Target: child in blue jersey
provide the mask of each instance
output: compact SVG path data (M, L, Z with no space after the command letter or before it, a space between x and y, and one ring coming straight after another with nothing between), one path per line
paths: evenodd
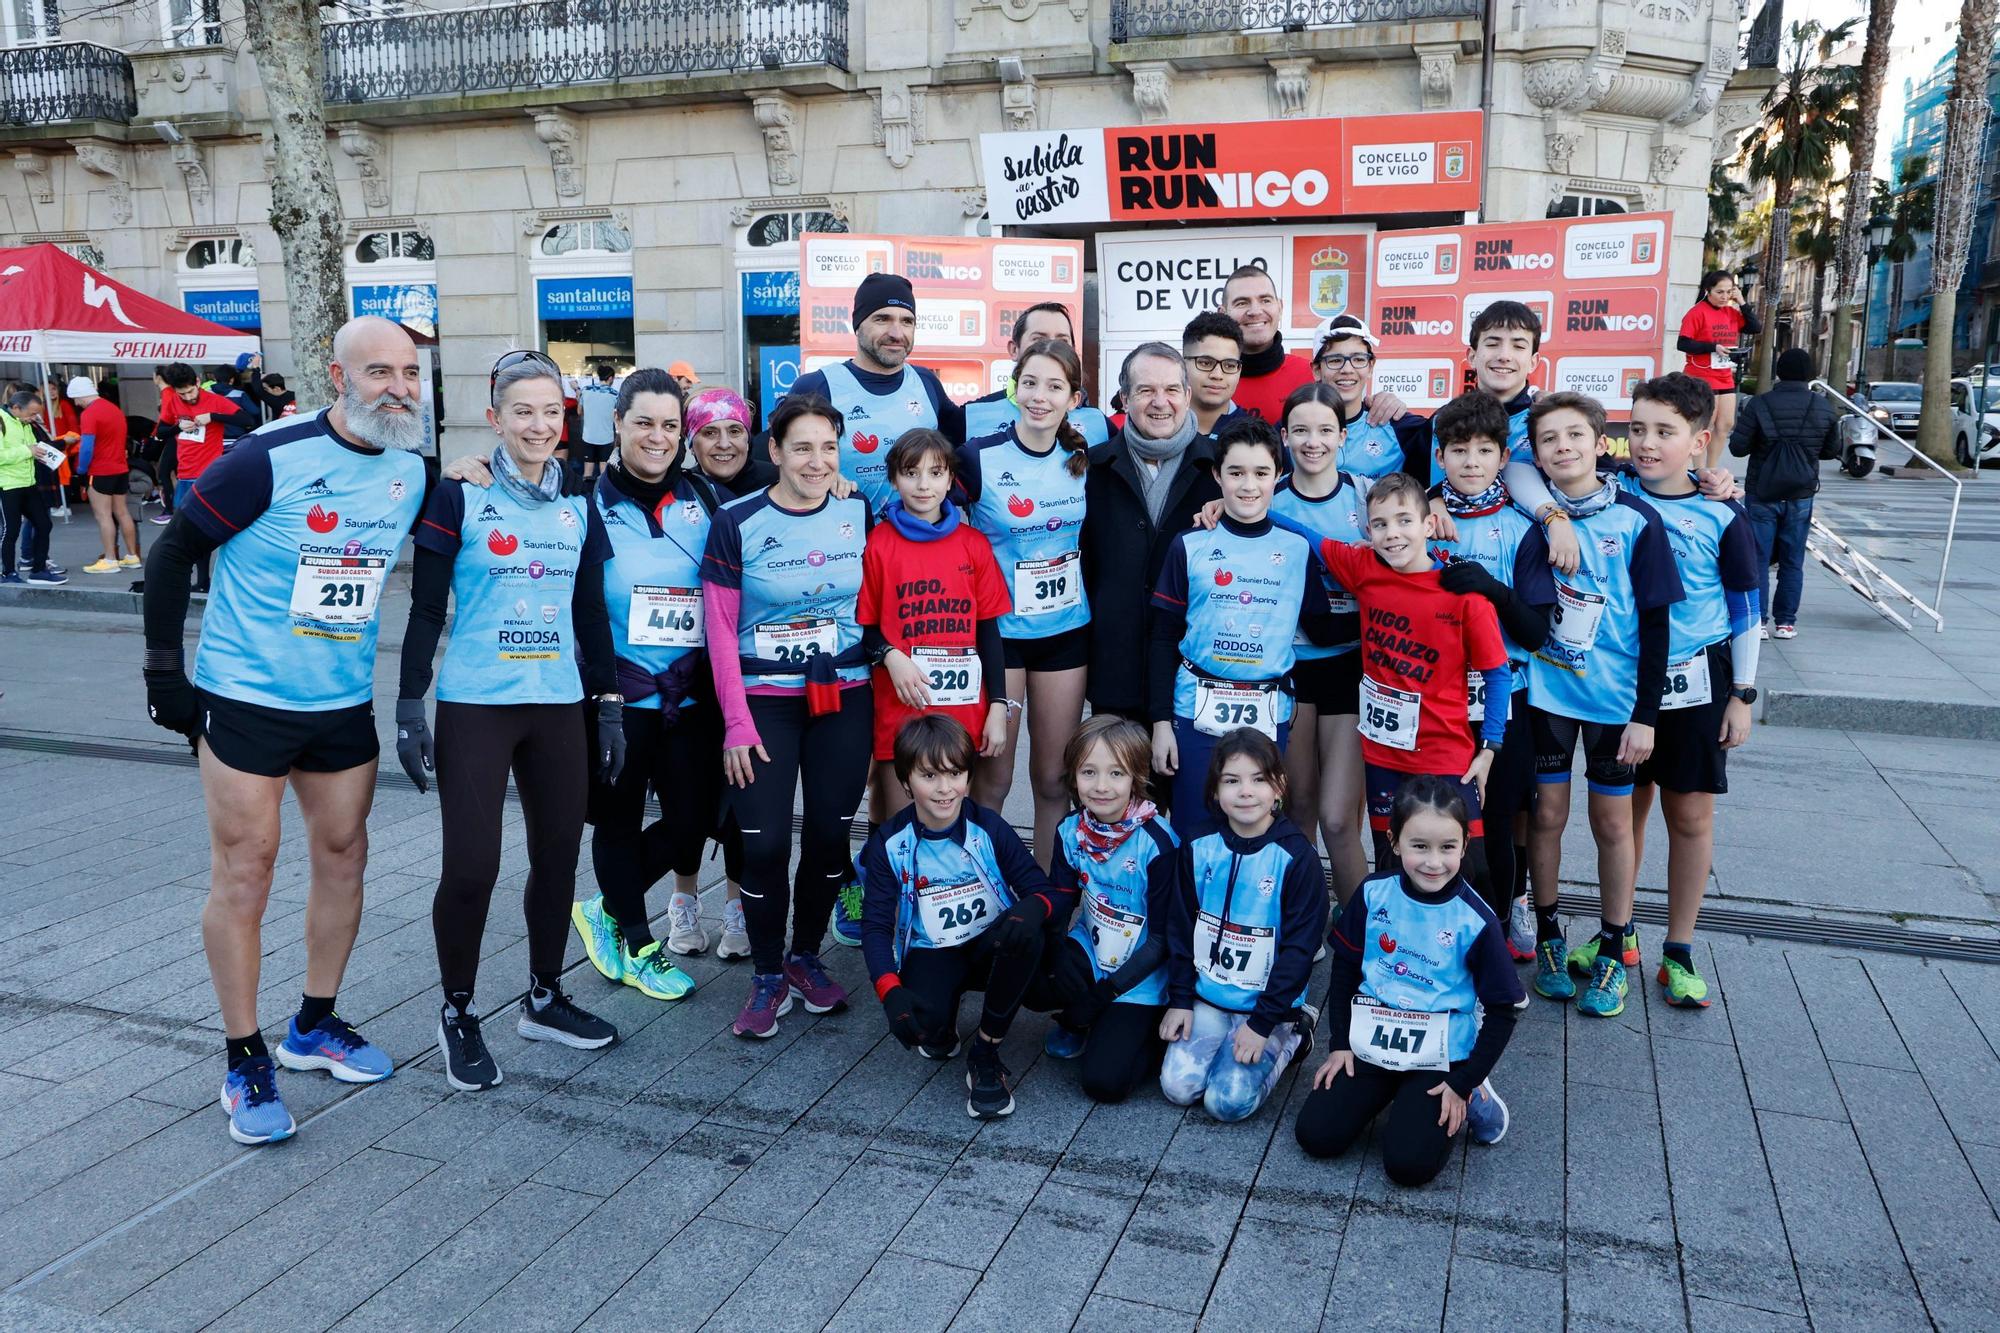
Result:
M1537 921L1537 991L1551 999L1576 998L1580 1012L1603 1017L1623 1012L1627 965L1638 960L1630 926L1636 870L1632 797L1634 769L1651 755L1668 654L1670 607L1685 596L1664 526L1652 506L1596 475L1596 465L1605 419L1600 403L1581 394L1542 395L1529 412L1537 462L1565 522L1575 528L1581 561L1575 573L1555 578L1557 601L1546 640L1528 658L1528 691L1539 787L1530 831L1530 860ZM1589 818L1597 848L1602 920L1588 986L1580 996L1567 974L1568 953L1556 911L1563 831L1569 815L1571 772L1578 743L1585 751Z
M1288 784L1296 819L1311 842L1316 837L1330 864L1335 890L1341 901L1368 874L1368 857L1361 840L1366 823L1363 764L1358 723L1362 668L1359 641L1359 603L1322 567L1320 573L1337 634L1332 645L1313 644L1304 634L1295 636L1295 709L1286 752ZM1275 519L1307 533L1314 542L1363 543L1368 540L1366 492L1370 481L1342 471L1341 396L1325 382L1312 382L1293 391L1282 408L1281 429L1292 469L1278 484L1270 509Z
M1311 537L1271 519L1270 508L1282 455L1276 431L1258 419L1247 418L1224 429L1216 472L1224 510L1214 530L1196 528L1170 543L1152 600L1149 696L1155 769L1173 778L1173 807L1187 837L1214 827L1215 818L1200 799L1212 745L1241 726L1257 730L1283 749L1294 706L1290 676L1299 635L1328 645L1354 633L1354 620L1338 623L1327 602L1326 587Z
M1049 861L1056 826L1068 809L1061 755L1082 714L1088 671L1090 606L1082 584L1080 541L1085 510L1086 442L1067 416L1081 403L1081 365L1069 343L1046 339L1030 344L1014 366L1014 391L1020 417L1000 434L969 442L960 450L958 471L972 524L988 538L1013 601L1011 611L1000 619L1009 706L1005 748L980 760L975 772L975 800L991 809L1002 808L1011 784L1024 704L1029 734L1029 768L1034 804L1034 846L1038 860Z
M1064 939L1045 936L1042 973L1026 1004L1056 1013L1044 1051L1056 1059L1080 1058L1079 1081L1086 1094L1097 1102L1118 1103L1158 1070L1161 1051L1158 1028L1165 1011L1165 961L1176 886L1177 840L1166 819L1144 795L1150 776L1150 742L1143 726L1108 713L1086 720L1071 739L1064 758L1075 809L1060 825L1050 878L1059 889L1077 895L1080 908Z
M1160 1037L1168 1043L1159 1075L1164 1096L1179 1106L1202 1100L1210 1115L1224 1122L1245 1120L1262 1107L1285 1068L1308 1051L1317 1012L1305 1003L1313 957L1326 931L1328 905L1321 865L1310 844L1281 810L1286 790L1281 751L1268 736L1245 726L1222 738L1214 748L1204 797L1226 821L1221 829L1183 843L1180 851L1167 966L1168 1009L1161 1022Z
M1333 390L1340 436L1339 469L1372 481L1399 470L1420 477L1428 466L1429 422L1413 413L1402 412L1387 422L1378 423L1370 414L1374 367L1379 340L1357 315L1343 314L1331 317L1318 327L1313 362L1318 384Z
M1506 953L1501 922L1459 872L1471 838L1467 809L1454 786L1437 777L1418 776L1399 789L1391 816L1391 836L1401 869L1369 878L1349 901L1330 934L1328 1053L1294 1124L1298 1143L1313 1158L1342 1156L1386 1110L1378 1131L1385 1173L1397 1185L1414 1188L1432 1181L1443 1167L1462 1127L1476 1143L1496 1144L1508 1129L1508 1111L1487 1080L1511 1036L1524 992Z
M863 954L893 1036L929 1059L950 1060L961 1048L957 1012L968 989L985 992L980 1022L967 1050L968 1115L982 1119L1005 1117L1014 1110L1010 1074L998 1052L1040 964L1046 922L1068 918L1075 892L1053 887L1001 814L966 800L975 750L969 732L954 718L933 713L914 716L897 735L893 763L912 803L871 834L856 863L865 896L861 925Z
M1642 383L1634 389L1629 441L1634 475L1620 474L1619 485L1645 498L1661 515L1687 596L1671 606L1668 660L1652 755L1638 768L1634 793L1634 858L1643 857L1644 829L1656 786L1668 833L1668 926L1657 978L1669 1003L1685 1007L1707 1007L1707 986L1691 956L1693 935L1711 864L1715 797L1727 791L1726 754L1749 739L1760 635L1762 571L1748 517L1738 503L1704 498L1691 470L1705 456L1716 394L1707 383L1677 371ZM1572 968L1588 971L1596 956L1577 949L1570 954Z
M1475 389L1447 403L1431 422L1446 480L1432 491L1453 521L1455 537L1435 541L1433 549L1447 561L1439 582L1446 590L1483 596L1492 603L1501 627L1509 662L1510 690L1505 733L1489 774L1482 808L1488 903L1508 926L1509 951L1520 961L1533 957L1535 938L1532 910L1527 897L1526 813L1535 792L1534 750L1525 695L1527 654L1544 640L1555 595L1546 544L1539 528L1513 504L1500 475L1509 417L1497 398ZM1468 718L1476 730L1485 716L1484 680L1476 674L1468 678Z

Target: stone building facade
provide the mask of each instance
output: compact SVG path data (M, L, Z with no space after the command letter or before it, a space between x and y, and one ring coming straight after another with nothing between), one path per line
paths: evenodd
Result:
M1676 365L1670 330L1694 295L1719 101L1739 60L1739 0L535 0L457 8L408 0L354 0L326 25L328 120L342 197L353 306L395 314L433 345L447 456L479 443L487 364L508 346L548 344L569 362L692 363L705 381L743 385L783 371L759 355L784 337L783 282L805 228L957 235L986 229L978 136L987 131L1485 109L1484 221L1661 209L1675 212L1662 366ZM263 96L236 0L143 0L113 9L62 0L4 0L9 18L0 60L0 144L13 178L0 194L0 244L56 240L160 298L262 332L273 369L290 362L280 249L266 222L270 176Z

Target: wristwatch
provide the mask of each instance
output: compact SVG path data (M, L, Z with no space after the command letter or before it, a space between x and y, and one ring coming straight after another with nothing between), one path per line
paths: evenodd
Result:
M1501 742L1486 741L1482 740L1480 744L1480 749L1493 753L1496 757L1502 752L1503 746Z
M1733 686L1729 692L1730 696L1747 704L1755 704L1759 693L1755 686Z

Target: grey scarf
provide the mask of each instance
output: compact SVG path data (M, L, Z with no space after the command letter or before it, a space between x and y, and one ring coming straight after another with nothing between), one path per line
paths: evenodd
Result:
M561 494L562 468L559 462L552 460L545 464L539 484L525 478L503 443L496 446L490 460L490 467L496 484L520 502L531 506L553 501Z
M1137 472L1150 521L1158 525L1169 492L1186 450L1197 434L1196 422L1190 409L1178 431L1164 439L1152 439L1138 434L1129 416L1122 435L1135 458ZM1159 464L1156 472L1145 463Z

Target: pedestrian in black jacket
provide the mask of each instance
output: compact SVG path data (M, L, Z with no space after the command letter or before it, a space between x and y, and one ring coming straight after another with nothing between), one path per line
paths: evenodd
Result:
M1812 355L1803 348L1791 348L1778 356L1774 387L1751 399L1737 419L1728 441L1731 454L1749 459L1744 505L1759 547L1759 564L1766 577L1764 592L1765 623L1779 640L1796 637L1806 540L1810 529L1821 461L1839 457L1839 415L1829 402L1808 387L1816 372ZM1778 566L1776 601L1772 600L1768 571L1775 555Z

